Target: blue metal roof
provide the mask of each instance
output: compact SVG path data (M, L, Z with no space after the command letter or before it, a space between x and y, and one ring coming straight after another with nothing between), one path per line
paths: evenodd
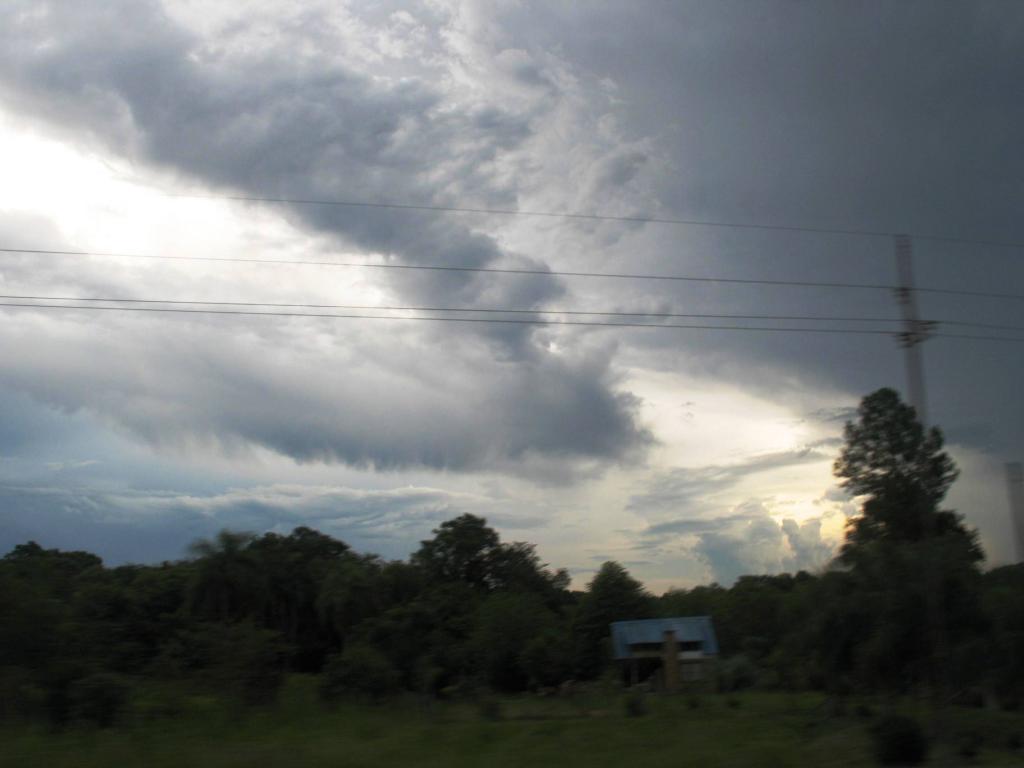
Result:
M663 643L665 631L674 631L677 642L701 642L703 654L718 655L717 639L709 616L695 616L613 622L611 626L614 657L618 659L630 658L629 646L635 644Z

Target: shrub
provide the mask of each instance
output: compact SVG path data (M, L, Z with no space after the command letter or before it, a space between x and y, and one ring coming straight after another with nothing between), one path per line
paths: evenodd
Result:
M39 686L35 684L29 671L16 668L0 669L0 723L22 719L28 719L37 713L42 707L41 703L45 693Z
M962 758L969 760L975 758L979 755L983 742L982 736L976 732L972 731L961 734L957 741L956 748L957 755Z
M111 727L123 713L128 701L129 687L126 681L118 675L107 673L93 673L82 678L71 684L68 694L72 718L92 723L102 728Z
M627 717L640 717L646 715L649 710L648 703L645 697L639 693L634 693L627 696L624 702L625 712Z
M330 656L321 675L319 690L320 696L325 702L333 703L348 695L378 699L398 691L400 687L400 675L388 659L376 649L366 645L352 645L339 654Z
M502 719L503 713L501 703L497 698L491 697L485 697L478 702L478 712L483 719L491 721L498 721Z
M275 700L283 682L283 650L278 633L256 628L248 624L238 624L226 629L225 645L220 648L213 673L215 678L219 678L247 704L254 705L269 704Z
M865 719L869 719L875 716L874 708L867 704L861 703L855 706L855 714L860 718Z
M752 687L756 683L758 675L758 668L748 657L740 655L726 660L719 665L717 679L718 690L724 693L741 690Z
M1005 743L1006 749L1012 752L1019 752L1024 746L1024 740L1020 733L1015 732L1008 735Z
M175 718L181 716L185 711L185 705L184 698L179 691L169 687L148 685L133 691L131 706L131 715L134 719L144 722Z
M872 729L875 755L878 762L883 765L917 765L923 763L927 757L928 745L925 734L919 723L912 718L900 715L887 715L879 720Z
M194 675L219 693L230 693L247 704L258 705L273 702L283 682L285 646L279 633L260 628L248 621L231 624L204 622L178 634L167 646L154 666L154 674L174 678Z
M553 687L570 678L572 666L572 653L567 634L552 630L548 630L529 641L524 648L521 658L522 667L529 677L532 685L540 687Z

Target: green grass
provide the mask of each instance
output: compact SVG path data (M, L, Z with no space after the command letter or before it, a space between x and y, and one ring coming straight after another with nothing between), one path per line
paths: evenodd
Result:
M480 706L471 702L426 703L406 699L379 705L347 704L327 712L316 701L313 682L307 678L291 679L276 707L247 712L207 697L185 697L176 716L131 722L108 731L74 728L56 734L37 727L10 727L0 730L0 765L50 768L137 765L150 767L307 766L521 766L571 766L641 768L648 766L758 766L873 766L867 730L870 720L862 717L826 717L822 698L813 694L749 693L736 696L739 706L730 706L728 696L705 694L693 708L687 696L651 696L649 715L627 718L622 694L589 694L566 699L525 696L500 699L500 719L486 719ZM1024 716L958 709L945 727L950 733L970 728L982 734L987 746L973 765L1020 765L1024 759L1000 748L1011 731L1024 732Z

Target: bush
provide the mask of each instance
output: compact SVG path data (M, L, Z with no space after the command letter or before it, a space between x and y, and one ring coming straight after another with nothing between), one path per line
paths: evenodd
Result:
M875 755L878 762L883 765L921 765L927 757L928 745L925 734L919 723L912 718L900 715L887 715L879 720L872 729Z
M648 703L645 697L639 693L634 693L627 696L624 702L625 712L627 717L640 717L646 715L649 710Z
M498 699L491 697L485 697L478 702L478 712L483 719L491 721L498 721L502 719L503 713L501 703Z
M153 668L156 675L177 679L186 676L195 676L220 693L230 693L247 704L256 705L271 703L276 697L284 680L285 646L279 633L260 628L248 621L229 625L205 622L180 633L168 643Z
M1006 749L1012 752L1020 752L1024 747L1024 738L1022 738L1021 734L1015 732L1008 735L1005 742Z
M872 719L875 715L875 711L871 706L863 703L861 703L855 706L855 713L859 718L866 719Z
M748 657L739 655L721 662L718 668L717 683L719 692L727 693L752 687L756 683L759 672L757 667Z
M33 681L30 671L16 668L0 669L0 723L22 719L29 719L41 710L45 692Z
M137 689L133 692L131 704L131 715L133 719L144 722L148 722L179 717L185 712L185 703L184 698L180 692L168 686L160 686L148 685Z
M72 683L69 690L70 713L74 719L92 723L102 728L111 727L124 711L128 701L129 687L126 681L118 675L107 673L93 673Z
M983 742L982 736L976 732L972 731L961 734L957 741L956 748L956 752L958 756L967 760L971 760L979 755Z
M284 679L283 661L284 651L277 633L256 628L247 624L239 624L226 629L225 646L221 648L213 673L215 678L219 678L247 704L259 705L272 703L276 698Z
M531 684L536 687L555 687L571 677L572 663L572 653L567 634L552 630L538 635L526 644L521 657L522 667L529 677Z
M321 675L319 690L320 696L325 702L333 703L348 695L371 698L376 700L398 691L400 687L400 675L388 659L374 648L364 645L354 645L329 658Z

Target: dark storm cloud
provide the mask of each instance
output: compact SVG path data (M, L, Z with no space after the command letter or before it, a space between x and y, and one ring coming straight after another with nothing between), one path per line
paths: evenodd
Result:
M1017 97L1024 65L1024 6L1011 3L943 2L849 3L839 0L810 3L725 1L721 2L529 4L505 12L503 23L536 49L558 46L577 67L615 82L624 120L635 135L649 136L663 172L649 176L659 214L684 218L935 234L1024 243L1019 201L1024 194L1024 99ZM636 337L669 369L680 366L744 382L780 398L792 389L826 388L857 397L882 385L903 385L902 357L892 339L780 334L651 334ZM628 242L616 253L645 268L754 278L891 283L896 280L892 242L886 237L842 237L682 227L647 231L644 250ZM975 446L1013 456L1024 450L1016 424L1024 423L1024 402L1013 393L1024 372L1018 344L936 339L925 350L933 418ZM885 292L767 288L643 286L631 298L661 293L677 306L718 311L899 317L892 295ZM998 292L1024 283L1020 250L916 241L918 285ZM922 312L930 318L1024 325L1020 302L930 295L922 297Z
M327 59L306 60L270 36L261 50L213 50L170 18L157 2L14 3L0 11L0 95L15 109L44 119L68 135L230 193L323 199L395 200L435 205L469 199L480 205L514 206L517 188L499 170L500 160L531 135L532 109L517 111L492 103L454 101L425 77L373 78ZM61 409L90 409L155 443L196 437L229 446L239 441L264 446L302 461L338 461L379 468L418 466L455 469L510 468L529 457L548 456L554 460L617 459L635 456L652 438L635 420L636 398L616 390L610 354L591 345L565 354L550 354L527 325L445 326L375 336L389 342L389 352L367 354L356 377L335 382L326 371L300 381L287 375L286 365L316 366L315 355L287 361L243 354L196 334L185 344L168 334L160 345L124 329L114 344L96 338L69 354L57 342L36 350L4 380ZM298 205L289 213L298 223L398 262L547 269L541 261L503 250L493 236L472 230L463 219L411 211ZM542 274L499 282L477 274L398 273L390 285L412 303L536 307L564 293L559 281ZM424 339L446 344L446 361L438 364L419 349ZM638 157L610 165L609 182L628 177ZM444 383L442 388L417 386L417 369ZM165 369L167 377L139 375ZM366 359L380 364L368 374ZM399 360L408 370L392 371Z
M682 165L680 176L665 180L662 198L677 206L770 221L802 221L896 231L955 227L961 235L1021 236L1015 200L1021 192L1023 155L1018 140L1024 105L1014 98L1023 61L1024 9L1013 4L923 0L876 5L827 0L813 4L727 0L715 3L588 3L586 9L554 5L519 9L510 22L529 27L538 47L561 42L572 60L616 81L618 94L635 108L626 113L642 135L670 134Z

